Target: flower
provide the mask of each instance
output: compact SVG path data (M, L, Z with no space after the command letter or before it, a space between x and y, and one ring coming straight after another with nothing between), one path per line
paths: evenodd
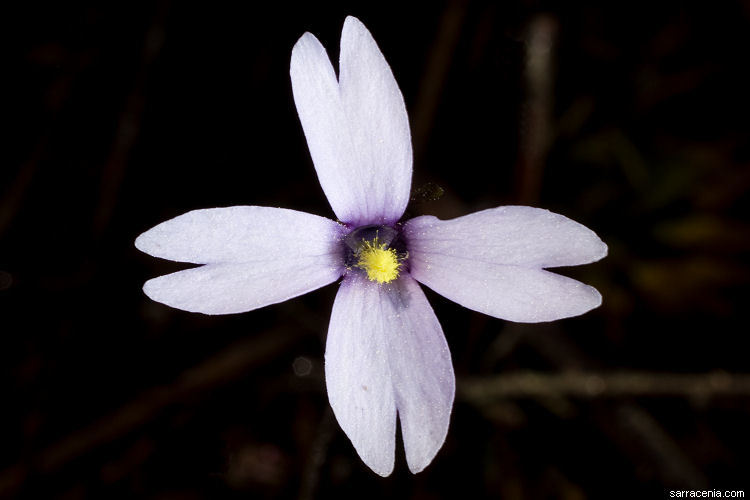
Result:
M152 256L203 265L146 281L143 291L154 300L182 310L211 314L240 313L286 300L342 279L332 310L325 351L325 371L328 396L336 418L364 462L379 475L388 476L393 470L397 414L400 421L408 467L414 474L426 468L445 440L456 388L449 349L439 323L418 282L462 305L492 316L518 322L539 322L579 315L601 304L601 295L593 288L544 268L590 263L605 256L608 248L593 231L561 215L532 207L504 206L445 221L427 215L400 222L409 200L412 168L411 138L404 102L390 68L368 30L357 18L348 17L343 26L338 79L324 48L314 36L306 32L293 47L290 72L296 105L319 181L339 221L288 209L248 206L194 210L158 225L137 237L136 247Z

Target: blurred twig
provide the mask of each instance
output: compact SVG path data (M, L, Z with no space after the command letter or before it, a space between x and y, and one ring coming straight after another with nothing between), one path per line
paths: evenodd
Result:
M609 437L623 451L639 461L645 456L650 466L664 484L688 486L695 489L705 488L708 483L707 479L680 448L673 438L647 410L625 398L610 397L612 404L592 408L592 414L599 430ZM582 377L577 386L581 394L590 394L593 387L596 399L589 395L588 400L600 401L604 398L602 386L607 387L606 380L601 384L604 373L596 361L590 358L564 335L555 325L537 326L523 336L525 341L559 370L561 377ZM543 403L553 402L568 405L567 396L575 396L574 393L559 392L555 395L536 395ZM715 392L726 385L726 374L698 374L712 378ZM684 395L691 380L685 379L681 384L671 384L672 390L677 386L683 388L682 392L674 395ZM672 376L688 376L671 374L645 373L645 379ZM465 394L463 383L459 383L459 395ZM638 396L634 389L630 393L622 395ZM600 376L592 383L591 374ZM750 382L746 380L742 383L747 386ZM665 395L654 391L654 395ZM636 375L640 372L629 372ZM640 387L647 385L641 382ZM545 374L552 378L556 376Z
M317 430L316 437L312 444L309 456L302 475L299 500L313 500L319 480L320 471L326 459L328 449L332 438L336 429L333 413L331 408L328 405Z
M65 68L51 86L55 91L49 93L55 97L46 99L49 107L49 124L45 128L28 158L21 166L15 177L10 183L0 199L0 236L8 229L19 211L36 175L40 165L47 157L48 149L54 129L60 126L59 119L60 113L70 96L74 87L74 75L90 63L90 58L85 54L77 58L67 58L55 59L54 63Z
M185 371L174 383L153 388L109 415L90 426L75 432L53 445L34 455L26 462L0 472L0 497L13 493L34 474L46 474L60 468L72 460L105 444L119 438L158 415L162 410L179 401L190 398L239 378L251 368L272 360L299 340L307 331L300 329L291 333L280 331L271 331L259 336L237 342L200 364Z
M0 200L0 235L5 231L21 207L21 203L26 193L30 186L40 160L47 146L48 140L48 136L44 135L32 152L31 156L21 167L18 173L11 183L7 193Z
M525 126L523 130L518 169L518 194L520 202L533 205L538 201L542 178L542 173L552 134L552 114L554 82L553 60L558 26L556 19L543 13L532 20L528 29L527 47L525 63L526 99L524 110Z
M671 396L701 399L722 396L750 396L750 374L729 374L721 371L698 374L653 373L645 372L591 373L555 373L524 372L477 378L465 378L458 381L459 394L466 400L480 404L503 398L573 397L582 398L612 398L654 396Z
M421 153L424 149L431 131L440 98L453 57L461 35L461 29L468 5L464 0L452 0L447 4L436 33L436 37L432 45L432 50L428 58L420 85L416 104L413 109L412 130L413 148L417 159L421 158Z
M94 222L94 232L99 233L106 227L113 213L117 198L117 192L124 178L128 157L137 140L145 104L145 90L149 69L160 53L165 39L164 26L169 7L169 1L162 1L157 5L153 20L145 35L143 43L140 67L137 71L132 90L128 96L125 106L119 118L111 151L108 159L102 170L102 177L99 195L99 199Z
M616 408L616 431L620 440L627 440L629 435L639 436L648 446L652 461L658 464L658 469L662 479L666 485L681 485L694 489L702 489L707 487L708 482L703 473L684 452L681 447L651 414L640 407L632 404L622 404ZM623 442L620 446L628 446Z

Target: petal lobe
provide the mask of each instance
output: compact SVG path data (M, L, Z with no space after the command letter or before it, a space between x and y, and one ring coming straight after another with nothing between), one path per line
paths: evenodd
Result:
M341 41L338 80L324 48L314 36L306 32L293 48L290 70L295 103L321 185L337 217L348 225L393 224L402 216L409 198L412 168L412 150L408 119L402 95L389 66L371 35L360 21L350 16L345 20Z
M339 290L332 314L326 349L326 378L330 402L339 423L366 464L379 474L388 476L393 468L396 412L400 421L408 466L414 474L424 469L433 459L446 437L455 390L455 381L449 350L438 321L418 284L406 275L387 285L378 285L357 275L347 275Z

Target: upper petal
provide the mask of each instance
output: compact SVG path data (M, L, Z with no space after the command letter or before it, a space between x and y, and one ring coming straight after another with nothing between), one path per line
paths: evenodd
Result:
M386 476L393 470L396 410L400 419L407 461L411 472L419 472L430 463L443 443L447 432L455 385L450 353L439 323L418 284L407 275L388 285L378 285L360 276L350 275L342 283L333 308L326 349L326 379L331 405L340 424L364 462L380 475Z
M335 222L315 215L287 209L255 206L234 206L232 207L194 210L159 224L139 236L134 243L138 249L153 256L172 260L199 264L216 263L266 262L279 258L311 257L337 253L337 242L342 236L344 228Z
M390 68L369 31L356 17L348 16L345 21L342 33L339 64L341 97L349 119L355 148L358 153L359 166L368 203L366 217L368 223L396 223L403 214L409 201L412 172L412 145L407 113L402 95Z
M310 152L320 183L336 216L343 222L355 222L360 216L360 202L365 194L354 173L358 170L357 156L349 128L348 120L342 103L335 73L325 49L311 33L305 33L294 46L291 57L290 72L294 99Z
M293 48L290 69L293 93L297 109L321 185L339 220L353 225L376 224L393 224L402 216L409 199L412 168L412 148L407 114L402 96L390 68L369 32L359 20L349 16L345 21L341 41L339 82L324 48L312 34L305 33Z
M160 224L139 236L135 245L141 250L155 256L178 261L208 264L201 267L181 271L147 281L143 291L154 300L184 310L209 314L227 314L247 311L286 300L328 284L339 278L344 270L339 240L344 227L325 218L291 210L263 207L240 206L192 211Z
M473 260L506 265L518 265L539 268L578 265L596 261L607 255L607 247L595 233L586 227L564 216L542 209L523 206L503 206L444 221L431 216L418 217L407 221L404 229L410 251L421 251L457 257L462 256Z

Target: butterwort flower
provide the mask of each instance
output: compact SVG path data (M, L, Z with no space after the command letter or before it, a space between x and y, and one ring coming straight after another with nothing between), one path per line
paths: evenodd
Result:
M602 298L594 288L544 269L590 263L605 256L608 248L593 231L561 215L528 206L503 206L444 221L427 215L401 221L409 199L412 173L412 149L407 115L403 99L390 68L368 30L357 18L347 17L342 32L338 78L323 45L308 32L293 47L290 72L295 103L320 183L338 221L289 209L249 206L195 210L160 224L139 236L135 246L154 257L203 265L146 281L143 291L154 300L179 309L207 314L241 313L286 300L341 280L332 311L325 350L325 375L329 400L339 424L364 462L379 475L388 476L393 470L397 416L401 426L408 468L415 473L425 469L445 441L456 388L449 348L438 320L418 283L464 306L495 317L518 322L540 322L578 315L598 306Z

